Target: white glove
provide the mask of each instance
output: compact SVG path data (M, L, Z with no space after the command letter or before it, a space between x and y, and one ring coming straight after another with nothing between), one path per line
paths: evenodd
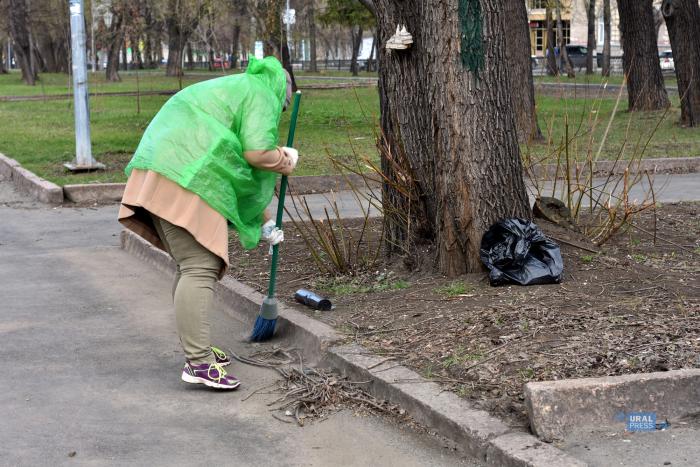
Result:
M268 220L262 227L262 238L264 239L272 246L276 245L284 241L284 235L283 230L277 228L274 220Z
M283 151L288 155L292 162L292 169L294 169L298 163L299 155L297 150L293 148L287 147L282 147Z

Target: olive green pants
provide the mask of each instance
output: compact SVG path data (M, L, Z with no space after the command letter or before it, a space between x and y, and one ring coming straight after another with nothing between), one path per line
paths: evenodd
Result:
M178 334L187 360L193 364L213 363L215 359L211 350L209 312L213 299L214 287L224 261L204 247L186 230L152 214L154 226L166 249L176 262L177 268L172 291Z

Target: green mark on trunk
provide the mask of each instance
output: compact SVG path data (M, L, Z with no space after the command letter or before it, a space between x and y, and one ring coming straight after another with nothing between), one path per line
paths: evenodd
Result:
M481 7L480 0L459 0L459 11L461 43L461 58L463 66L468 69L474 74L476 79L478 79L479 72L484 66L484 55L482 34L483 26Z

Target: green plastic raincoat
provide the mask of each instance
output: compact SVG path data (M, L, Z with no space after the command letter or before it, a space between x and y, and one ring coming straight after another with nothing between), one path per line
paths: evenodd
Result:
M279 61L272 56L261 60L251 58L246 73L217 78L192 85L179 92L167 101L148 126L132 159L125 169L127 176L135 169L150 170L160 174L199 196L214 209L225 217L237 229L242 247L252 249L259 243L263 210L270 204L273 195L277 174L252 167L243 157L243 151L275 149L278 142L278 126L286 94L286 76Z

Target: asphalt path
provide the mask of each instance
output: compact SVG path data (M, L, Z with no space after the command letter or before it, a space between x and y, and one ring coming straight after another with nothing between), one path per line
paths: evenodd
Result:
M15 192L10 182L0 182L0 367L4 375L0 382L0 466L72 465L299 466L357 465L422 466L480 465L445 448L437 438L382 417L356 415L347 410L302 428L273 419L267 404L281 395L264 390L251 396L254 391L276 382L279 376L272 370L235 364L230 371L243 381L239 392L215 392L179 381L184 360L177 339L170 295L171 279L119 249L115 205L95 207L51 207L27 200ZM250 330L217 308L211 316L214 343L246 356L258 349L240 339Z

